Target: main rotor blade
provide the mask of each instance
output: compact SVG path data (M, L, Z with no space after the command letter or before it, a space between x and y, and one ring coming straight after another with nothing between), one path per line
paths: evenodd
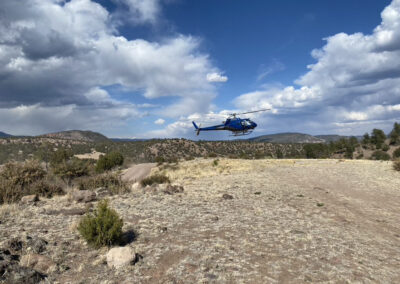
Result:
M260 112L270 110L272 109L262 109L260 110L253 111L238 113L234 113L230 115L237 115L246 114Z

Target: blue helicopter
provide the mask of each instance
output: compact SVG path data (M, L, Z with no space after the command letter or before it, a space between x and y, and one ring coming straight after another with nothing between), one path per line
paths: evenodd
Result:
M230 114L226 120L222 122L223 124L206 127L202 128L200 124L200 128L193 120L192 122L195 128L196 134L199 135L201 131L207 131L226 130L231 131L233 135L231 136L238 136L249 135L257 126L257 124L248 118L242 119L236 116L240 115L252 113L270 110L271 109L263 109L259 110L240 113L234 113Z

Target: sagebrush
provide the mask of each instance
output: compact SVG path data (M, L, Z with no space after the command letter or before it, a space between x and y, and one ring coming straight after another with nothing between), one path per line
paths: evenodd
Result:
M155 174L153 175L143 179L141 182L141 185L144 186L156 184L170 183L170 181L169 177L163 174Z
M129 191L129 183L121 179L120 175L113 173L108 173L104 174L100 174L92 176L82 178L77 181L77 185L80 190L93 190L101 187L106 188L109 192L113 194L124 193Z
M15 162L10 162L4 165L0 173L0 204L18 202L23 196L28 195L36 194L39 196L51 197L55 195L65 194L64 193L61 187L55 183L48 181L46 172L42 167L39 162L33 160L21 163Z

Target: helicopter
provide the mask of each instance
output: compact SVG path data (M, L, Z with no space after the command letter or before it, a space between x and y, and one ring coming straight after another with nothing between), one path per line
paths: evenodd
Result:
M196 134L199 135L201 131L207 131L226 130L230 131L234 134L230 136L242 136L251 134L253 130L257 127L257 124L251 120L247 118L241 119L243 118L236 117L239 115L260 112L269 110L271 109L262 109L260 110L252 111L240 113L235 113L229 114L227 119L221 123L223 124L206 127L199 127L193 120L192 122L195 128Z

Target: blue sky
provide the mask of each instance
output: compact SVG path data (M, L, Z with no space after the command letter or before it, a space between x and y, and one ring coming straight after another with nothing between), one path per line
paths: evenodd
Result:
M27 5L21 1L3 0L0 5L0 73L4 79L0 81L0 131L16 134L34 134L71 129L90 129L114 137L182 137L195 139L191 119L205 125L220 122L227 113L269 107L272 111L249 116L260 125L252 136L280 132L300 132L314 134L361 134L376 127L389 131L395 121L400 121L400 43L400 1L336 1L256 1L200 0L196 1L162 0L73 0L69 1L47 0L34 0L35 5ZM229 139L229 133L203 133L201 139Z

